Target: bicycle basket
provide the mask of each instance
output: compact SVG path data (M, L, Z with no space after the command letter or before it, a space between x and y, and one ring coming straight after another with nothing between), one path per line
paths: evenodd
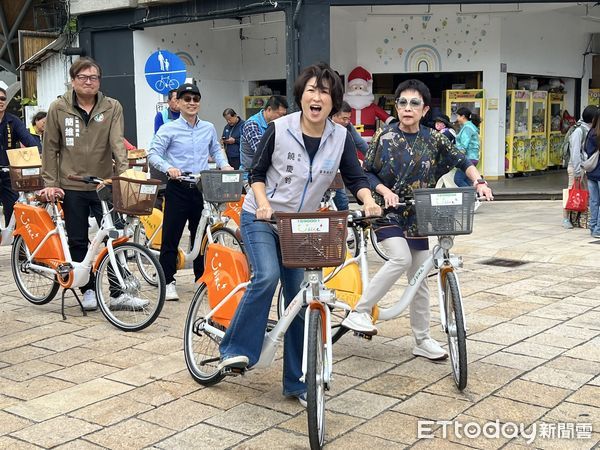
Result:
M291 268L316 268L338 266L344 262L346 255L346 240L347 212L341 211L325 211L321 212L299 213L285 213L279 212L275 214L278 228L281 252L284 266Z
M456 235L468 234L472 233L474 208L476 197L474 188L469 187L465 188L429 189L415 189L414 194L416 215L417 231L418 235L423 236Z
M231 171L211 170L201 171L201 190L204 201L217 203L236 202L241 198L243 187L243 171Z
M123 177L113 177L113 199L114 209L118 212L130 215L151 215L161 182L155 179L139 180Z
M148 170L148 163L147 154L145 150L141 149L135 149L137 150L132 150L128 152L128 162L129 168L134 168L132 169L147 172Z
M338 171L335 176L331 184L328 189L330 190L334 190L343 189L344 185L341 174Z
M44 183L41 174L41 166L37 166L21 167L9 166L9 170L12 189L15 191L22 191L26 192L44 189Z

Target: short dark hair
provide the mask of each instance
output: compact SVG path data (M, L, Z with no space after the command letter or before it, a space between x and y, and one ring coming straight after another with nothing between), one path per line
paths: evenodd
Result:
M282 107L286 109L288 108L288 104L287 100L284 96L278 95L272 95L268 100L266 104L264 109L269 108L269 107L274 110L277 110Z
M47 113L44 111L39 111L34 115L32 119L31 124L34 125L40 120L41 120L46 117L47 117Z
M177 91L177 89L170 89L168 93L168 100L172 100L173 97L176 97Z
M0 88L0 92L4 93L5 97L7 94L7 93L5 89L1 87Z
M589 105L584 108L584 109L581 116L582 120L586 123L591 123L593 120L595 115L598 108L594 105Z
M457 115L461 115L465 117L467 120L471 120L472 116L472 113L470 109L466 107L460 107L456 112Z
M410 79L402 82L397 86L395 93L395 101L399 98L401 93L408 90L412 90L416 91L420 94L423 99L425 107L431 105L431 94L429 88L422 81L415 79Z
M352 111L352 107L345 101L342 101L342 104L340 110L339 109L338 113L348 113Z
M301 109L301 99L307 83L311 78L316 77L316 84L317 88L322 90L326 87L323 83L324 80L328 82L328 88L332 101L332 110L330 116L335 114L342 108L343 94L343 85L340 78L332 68L327 64L322 62L307 67L300 73L296 80L294 87L294 95L297 106Z
M226 108L223 112L223 117L229 116L233 117L236 116L236 112L231 108Z
M81 71L94 66L97 70L99 78L103 75L100 66L96 61L89 57L81 57L75 61L71 66L69 70L69 74L71 79L75 79L76 75Z

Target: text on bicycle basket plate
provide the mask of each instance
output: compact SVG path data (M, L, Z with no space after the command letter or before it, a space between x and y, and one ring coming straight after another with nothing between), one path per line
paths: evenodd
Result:
M302 218L300 219L292 219L291 221L292 233L329 233L329 219L325 218Z
M240 174L236 173L237 174L222 174L222 179L221 179L223 183L238 183L240 180Z
M438 194L431 194L431 206L441 206L458 205L462 205L463 201L462 193L440 193Z

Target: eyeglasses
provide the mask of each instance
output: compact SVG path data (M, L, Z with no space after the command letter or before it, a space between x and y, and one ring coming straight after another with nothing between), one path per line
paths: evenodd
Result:
M411 108L418 108L424 105L424 101L418 98L412 98L409 100L403 97L401 97L396 100L396 103L397 107L402 108L406 108L409 104Z
M198 96L184 96L180 99L187 103L191 103L191 102L195 103L199 103L200 101L200 97Z
M0 96L0 101L4 101L3 102L7 100L7 97L3 96Z
M76 75L77 80L84 82L90 81L91 82L95 82L99 81L100 77L101 76L95 75L83 75L79 74L81 75Z

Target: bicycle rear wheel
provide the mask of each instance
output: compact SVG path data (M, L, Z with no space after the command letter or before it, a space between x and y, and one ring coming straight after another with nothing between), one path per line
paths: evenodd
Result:
M236 235L235 231L225 227L221 227L211 231L214 242L221 245L243 253L243 246L241 242Z
M114 247L114 254L118 267L114 268L110 261L108 251L103 257L99 265L96 275L96 293L99 306L103 314L111 324L124 331L139 331L153 323L159 315L164 304L166 284L163 270L154 254L148 249L138 244L131 242L125 242ZM115 270L119 271L124 282L122 286L116 275Z
M208 300L208 290L206 284L202 283L198 288L193 296L187 316L184 331L184 353L186 365L190 373L196 382L206 386L218 383L225 377L217 367L220 359L219 345L222 338L207 329L207 325L218 329L224 332L225 328L212 320L205 319L211 309Z
M450 357L452 365L453 377L458 389L462 391L467 386L467 362L466 335L463 318L462 301L457 281L456 276L453 272L446 273L446 279L444 287L444 296L446 313L447 329L446 330Z
M325 371L328 364L325 346L323 339L323 326L321 312L318 308L310 311L309 318L307 350L307 371L306 375L307 395L307 408L308 432L311 449L322 449L325 437L325 394L326 386L324 381Z
M347 230L347 234L346 241L347 249L353 257L357 257L360 251L359 244L360 243L359 236L359 231L351 225L348 225Z
M371 243L376 252L380 257L386 261L389 259L383 247L379 242L376 235L377 234L371 228L369 231Z
M23 237L19 235L15 237L11 252L11 266L14 279L17 286L21 294L30 302L37 305L45 304L51 301L55 296L60 286L55 278L45 273L39 272L27 266L26 262L30 254ZM37 260L35 264L40 264Z

